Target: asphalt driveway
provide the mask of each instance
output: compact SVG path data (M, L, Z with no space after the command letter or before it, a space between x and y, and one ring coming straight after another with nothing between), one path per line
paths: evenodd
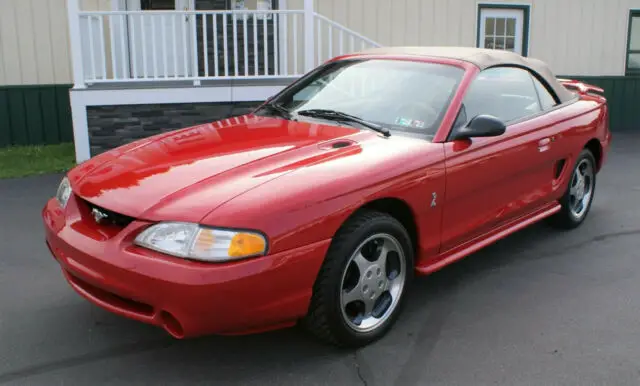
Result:
M187 341L174 341L158 329L117 317L87 303L69 288L45 246L38 213L48 197L54 194L60 175L0 181L0 385L91 385L114 384L157 385L181 384L292 385L640 385L640 167L640 135L616 133L613 153L598 181L595 203L588 221L578 230L562 234L538 224L431 276L415 281L406 310L390 334L378 343L356 352L340 351L317 343L297 329L245 337L211 337Z

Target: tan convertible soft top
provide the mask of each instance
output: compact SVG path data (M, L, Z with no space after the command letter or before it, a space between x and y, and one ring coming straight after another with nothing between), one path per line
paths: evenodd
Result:
M436 57L454 59L468 62L473 64L482 70L488 68L500 65L507 65L524 67L538 74L553 90L562 103L566 102L573 99L575 95L565 88L557 79L546 63L537 59L527 58L509 51L466 47L382 47L367 50L360 52L360 54L369 55L391 55Z

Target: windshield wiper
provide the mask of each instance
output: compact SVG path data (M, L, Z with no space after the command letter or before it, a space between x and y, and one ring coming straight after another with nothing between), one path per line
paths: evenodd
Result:
M285 118L290 119L292 116L291 112L285 107L282 104L278 103L271 102L263 105L260 109L268 109L273 112L274 112L280 116Z
M346 113L334 110L324 109L311 109L307 110L298 111L297 114L305 116L313 117L337 121L354 122L380 133L387 137L391 135L388 129L379 125L365 120L356 116L351 115Z

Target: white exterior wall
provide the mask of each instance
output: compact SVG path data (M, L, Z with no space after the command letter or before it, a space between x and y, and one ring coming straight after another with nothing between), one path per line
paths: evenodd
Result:
M477 12L479 3L531 5L529 36L529 56L536 57L548 62L556 74L568 75L624 75L628 27L628 17L630 9L640 9L640 0L503 0L499 1L457 0L314 0L315 7L318 12L384 45L411 45L476 46ZM288 0L288 8L302 8L303 0Z
M503 0L492 3L531 4L529 55L547 61L558 75L624 75L629 9L640 9L640 0ZM453 45L476 46L477 0L315 0L315 8L319 13L384 45ZM66 0L0 0L0 85L41 84L65 84L72 83L66 4ZM81 0L81 10L111 10L111 0ZM288 9L302 9L303 0L287 0ZM299 34L299 48L302 39Z

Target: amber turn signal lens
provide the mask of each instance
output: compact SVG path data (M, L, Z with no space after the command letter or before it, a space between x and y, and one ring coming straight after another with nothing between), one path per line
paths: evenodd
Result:
M264 254L266 247L266 243L263 237L257 234L247 233L238 233L233 236L228 251L228 256L233 258L236 257L241 257L259 255Z

